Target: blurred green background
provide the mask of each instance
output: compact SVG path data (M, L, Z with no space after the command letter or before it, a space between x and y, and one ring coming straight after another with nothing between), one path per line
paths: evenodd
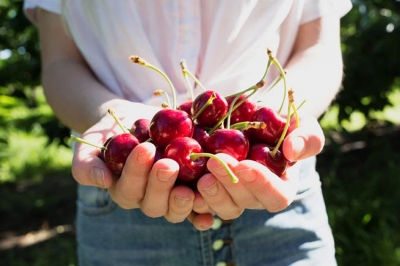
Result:
M332 106L320 120L327 138L327 145L318 159L318 169L320 173L330 221L335 237L338 265L400 265L400 193L400 143L400 1L382 0L353 0L354 8L342 19L342 33L345 74L343 88ZM44 97L39 80L40 68L39 47L36 29L23 16L21 0L0 0L0 265L41 265L76 265L74 232L75 184L70 174L71 151L68 147L68 130L54 116Z

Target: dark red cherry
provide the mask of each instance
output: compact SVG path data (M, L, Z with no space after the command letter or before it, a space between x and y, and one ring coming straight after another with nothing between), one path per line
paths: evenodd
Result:
M130 131L133 135L137 137L137 138L140 142L144 142L150 138L149 133L150 124L150 120L148 119L142 118L137 120L133 123L133 124L130 130Z
M206 151L213 154L221 153L225 153L230 155L239 161L244 160L247 156L249 148L249 141L245 136L240 130L232 129L218 129L213 132L210 135L206 145Z
M279 115L273 109L266 107L262 107L255 111L253 116L252 121L264 122L266 125L265 129L249 129L252 131L252 135L262 142L273 146L277 144L283 132L286 123L286 119Z
M278 176L282 176L289 164L289 161L284 157L283 153L278 149L274 156L272 156L271 152L273 149L268 145L263 143L259 143L251 146L248 156L248 159L255 161L265 166Z
M139 140L133 135L129 133L121 133L111 138L106 147L104 154L104 160L106 165L110 171L117 175L121 174L127 158L133 149L139 144Z
M194 160L191 160L190 155L194 153L199 153L203 152L203 150L198 142L193 139L189 137L178 137L170 142L169 145L165 148L164 155L165 158L169 158L174 160L178 163L180 168L179 170L178 179L189 182L196 180L200 177L204 170L206 165L207 159L206 157L200 157Z
M252 121L253 116L257 108L256 105L249 100L247 99L233 111L230 115L230 120L231 124L233 124L246 121ZM235 105L239 103L241 101L247 96L243 94L236 100ZM229 108L230 108L235 97L229 97L227 100Z
M200 124L206 127L213 127L221 119L227 114L228 108L228 104L226 100L223 96L216 92L212 91L205 91L197 96L193 102L191 112L193 118L197 115L196 121ZM211 104L206 107L199 113L203 106L213 97L214 98Z
M185 102L181 104L177 107L177 110L181 110L186 112L187 113L191 116L191 109L193 102L194 101L189 101Z
M150 128L149 133L150 137L155 145L159 147L165 147L174 139L180 137L192 137L194 129L194 125L192 120L186 112L180 110L168 109L162 109L155 114L150 123Z
M204 150L205 149L207 141L208 141L209 135L206 129L202 126L198 124L197 123L194 127L194 132L192 138L196 140L201 146Z

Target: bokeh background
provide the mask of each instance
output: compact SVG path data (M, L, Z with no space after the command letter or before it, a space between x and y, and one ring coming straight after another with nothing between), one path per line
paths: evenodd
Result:
M354 8L342 20L342 33L345 74L343 88L331 107L320 120L326 134L327 144L318 158L318 169L320 173L330 221L335 238L338 265L400 265L400 75L400 0L353 0ZM23 15L22 0L0 0L0 265L25 266L76 265L74 220L76 185L70 175L71 153L69 147L69 130L59 123L47 104L40 85L40 63L38 38L36 30Z

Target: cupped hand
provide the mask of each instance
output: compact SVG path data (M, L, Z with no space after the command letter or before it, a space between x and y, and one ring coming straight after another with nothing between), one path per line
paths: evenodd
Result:
M156 148L151 142L144 142L135 147L128 157L123 170L119 177L114 176L99 157L100 149L83 143L76 143L72 164L72 173L74 178L79 184L104 188L108 189L111 197L121 208L128 209L140 209L145 214L150 217L163 217L168 221L172 223L177 223L188 219L197 229L202 230L208 229L211 225L213 220L212 216L208 213L200 214L193 212L193 206L196 196L194 191L190 188L186 186L175 186L175 182L179 171L179 165L174 161L170 159L161 159L154 162ZM122 132L122 130L115 122L112 117L107 116L98 123L84 133L81 137L87 141L94 144L101 145L110 137Z
M239 183L232 183L224 167L215 159L209 159L207 166L210 173L202 176L198 182L198 186L199 195L194 206L194 211L201 213L210 213L218 215L221 219L233 219L239 217L245 209L263 209L273 212L281 211L290 205L294 198L298 189L299 177L299 164L295 164L288 168L284 174L280 177L271 172L268 168L252 160L244 160L239 162L230 156L225 154L218 154L217 156L228 164L238 178ZM291 161L298 161L319 154L323 148L325 139L323 132L317 120L311 116L305 115L300 116L300 126L295 128L295 121L293 120L288 134L283 144L282 149L286 158Z

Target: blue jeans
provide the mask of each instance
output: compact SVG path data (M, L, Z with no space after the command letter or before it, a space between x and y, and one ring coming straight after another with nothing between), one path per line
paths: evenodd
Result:
M85 266L115 265L120 266L128 265L143 266L185 266L240 265L244 266L261 265L322 265L327 266L336 265L333 237L328 221L318 175L315 171L315 157L302 162L302 186L299 191L296 200L286 209L278 213L271 213L260 210L246 210L238 219L227 221L216 218L213 228L203 232L195 230L193 226L187 221L177 224L171 224L163 218L148 218L139 210L124 210L118 207L111 199L106 190L91 187L79 186L78 191L77 232L79 266Z

